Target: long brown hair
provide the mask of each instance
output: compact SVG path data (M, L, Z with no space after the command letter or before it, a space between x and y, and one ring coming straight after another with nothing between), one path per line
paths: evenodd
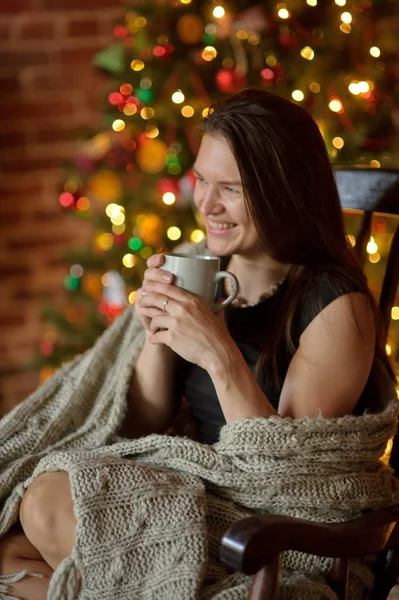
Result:
M328 274L330 284L338 295L356 290L367 295L375 317L376 335L375 355L385 366L395 381L395 376L386 356L379 310L368 287L366 278L346 239L342 211L334 176L323 139L317 125L310 115L299 105L265 91L247 89L212 107L201 125L205 133L221 135L228 141L236 160L245 192L246 208L255 225L264 250L277 262L293 265L288 279L288 289L278 312L277 321L268 344L262 351L257 367L257 374L268 364L271 368L276 389L281 387L283 375L279 370L278 358L283 350L288 359L295 353L298 344L293 325L296 311L318 275ZM321 300L316 298L311 309L315 316L321 309Z

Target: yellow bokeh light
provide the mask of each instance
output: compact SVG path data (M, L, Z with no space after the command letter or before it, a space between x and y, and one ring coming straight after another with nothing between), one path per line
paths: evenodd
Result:
M355 237L351 234L347 234L349 235L346 235L346 238L350 246L350 247L354 247L356 245L356 241Z
M153 254L152 250L150 247L146 246L140 252L140 256L141 254L142 258L147 259Z
M175 226L172 226L168 228L167 233L167 237L172 240L177 240L181 237L182 233L180 229L179 228Z
M178 104L182 103L185 99L185 97L181 90L177 90L177 91L173 93L171 98L174 103Z
M379 253L377 251L376 253L369 255L369 260L371 263L375 263L379 262L379 261L381 257Z
M76 181L72 180L67 180L64 185L64 191L74 194L77 190L78 189L78 185Z
M128 103L124 106L123 110L124 114L128 115L126 116L131 116L135 114L137 111L138 110L136 105L132 103Z
M209 62L215 59L217 55L217 50L212 46L206 46L203 51L202 53L202 57L205 61Z
M155 113L153 109L149 107L144 107L140 112L141 117L145 120L149 120L149 119L153 118Z
M288 19L290 16L290 12L285 8L280 8L277 13L280 18L283 19Z
M208 117L210 112L209 107L205 107L207 108L203 109L202 113L201 113L203 118L204 118Z
M147 19L145 17L141 16L137 18L134 23L137 28L141 28L145 27L147 23Z
M132 268L137 262L137 257L130 253L127 254L122 257L122 264L128 268Z
M277 60L273 55L269 55L266 59L265 61L267 65L273 67L277 65Z
M116 119L112 124L112 126L113 130L117 132L122 131L125 127L126 126L125 122L121 119Z
M342 22L348 24L352 22L352 16L349 12L345 12L341 14L341 18Z
M150 139L152 139L156 138L159 134L159 129L155 126L154 126L148 130L146 134Z
M176 199L176 197L174 193L170 192L167 192L163 194L162 201L167 205L171 205L175 203Z
M141 71L145 66L144 62L140 60L136 59L131 62L131 68L135 71Z
M119 212L118 214L112 215L111 219L110 219L113 224L116 225L120 225L125 222L125 216L123 212Z
M380 56L381 52L379 48L375 46L374 46L370 48L370 55L374 56L372 57L378 58Z
M313 82L309 85L309 89L314 93L319 93L321 89L321 88L320 84L316 82Z
M236 32L236 37L240 38L238 39L244 40L248 38L248 34L247 31L241 29Z
M96 236L95 241L95 245L102 250L109 250L113 245L113 238L112 234L108 233L101 233Z
M254 34L249 36L248 39L249 44L255 46L259 44L260 40L258 36Z
M114 234L119 235L123 234L125 232L126 228L125 223L120 223L122 224L113 224L112 226L112 230Z
M299 102L304 100L304 93L300 90L294 90L291 95L294 100Z
M317 0L306 0L306 1L308 5L313 7L317 6Z
M136 302L137 298L137 291L133 291L129 294L128 298L128 302L131 304L134 304Z
M216 6L213 11L213 16L216 18L222 18L225 14L225 10L222 6L218 5L220 6Z
M343 33L348 34L351 32L351 25L347 23L342 23L339 28Z
M399 306L393 306L391 310L391 318L394 320L399 320Z
M183 107L182 106L181 112L184 117L188 118L193 116L194 114L194 110L192 106L187 105Z
M349 84L348 89L353 95L357 95L360 93L359 86L357 81L354 81Z
M108 217L111 217L115 208L119 206L118 205L114 203L111 203L107 205L105 209L105 212Z
M375 254L377 251L378 253L378 246L375 241L373 236L371 236L366 248L366 249L369 254Z
M302 57L308 60L312 60L314 57L314 53L313 49L309 46L305 46L301 51L300 53Z
M346 5L346 0L335 0L335 2L338 6L342 6L341 7Z
M338 149L341 149L344 145L344 140L340 137L334 137L332 141L333 146Z
M190 239L192 243L197 243L204 239L205 237L205 236L204 232L198 229L197 229L191 232Z
M388 342L385 347L386 354L389 356L392 354L392 348L390 344Z
M374 159L370 161L370 167L375 168L380 168L381 166L380 162L379 161Z
M181 4L182 4L186 5L191 3L191 0L180 0Z
M331 100L328 105L331 111L334 112L338 113L343 112L343 106L341 102L338 98L335 98Z
M368 82L366 81L360 81L358 84L358 88L360 93L366 93L370 90L370 86Z

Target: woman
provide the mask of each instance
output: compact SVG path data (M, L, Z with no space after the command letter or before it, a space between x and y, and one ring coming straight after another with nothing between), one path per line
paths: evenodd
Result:
M200 429L200 440L206 444L216 443L223 424L254 417L315 417L321 413L326 419L367 412L379 412L394 395L394 375L384 352L381 327L375 305L362 272L346 242L339 199L324 143L316 124L301 107L265 92L247 89L214 108L204 122L204 136L194 167L196 179L194 202L206 226L206 250L222 258L222 266L236 275L240 283L240 300L215 316L200 299L173 285L173 275L162 270L163 255L151 256L135 310L145 329L145 341L135 365L128 396L129 409L120 430L121 435L132 438L166 430L181 397L186 396ZM15 571L27 568L24 551L45 559L43 573L48 578L48 564L54 570L72 551L76 524L67 472L40 474L26 490L20 508L19 555L10 553ZM37 595L29 598L46 598L48 580L36 580ZM28 579L12 582L14 595L23 594ZM219 288L219 298L228 294L228 289Z

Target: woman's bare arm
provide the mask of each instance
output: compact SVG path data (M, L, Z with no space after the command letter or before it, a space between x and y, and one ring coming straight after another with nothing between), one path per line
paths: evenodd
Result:
M176 392L176 374L179 358L171 349L164 345L155 346L150 344L146 341L136 363L129 386L128 395L128 411L119 434L131 438L152 433L160 433L167 427L176 409L178 398Z

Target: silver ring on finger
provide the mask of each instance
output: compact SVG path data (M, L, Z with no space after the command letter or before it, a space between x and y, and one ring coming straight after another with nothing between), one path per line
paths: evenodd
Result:
M163 303L163 311L166 312L167 312L166 308L169 301L169 298L167 298Z

